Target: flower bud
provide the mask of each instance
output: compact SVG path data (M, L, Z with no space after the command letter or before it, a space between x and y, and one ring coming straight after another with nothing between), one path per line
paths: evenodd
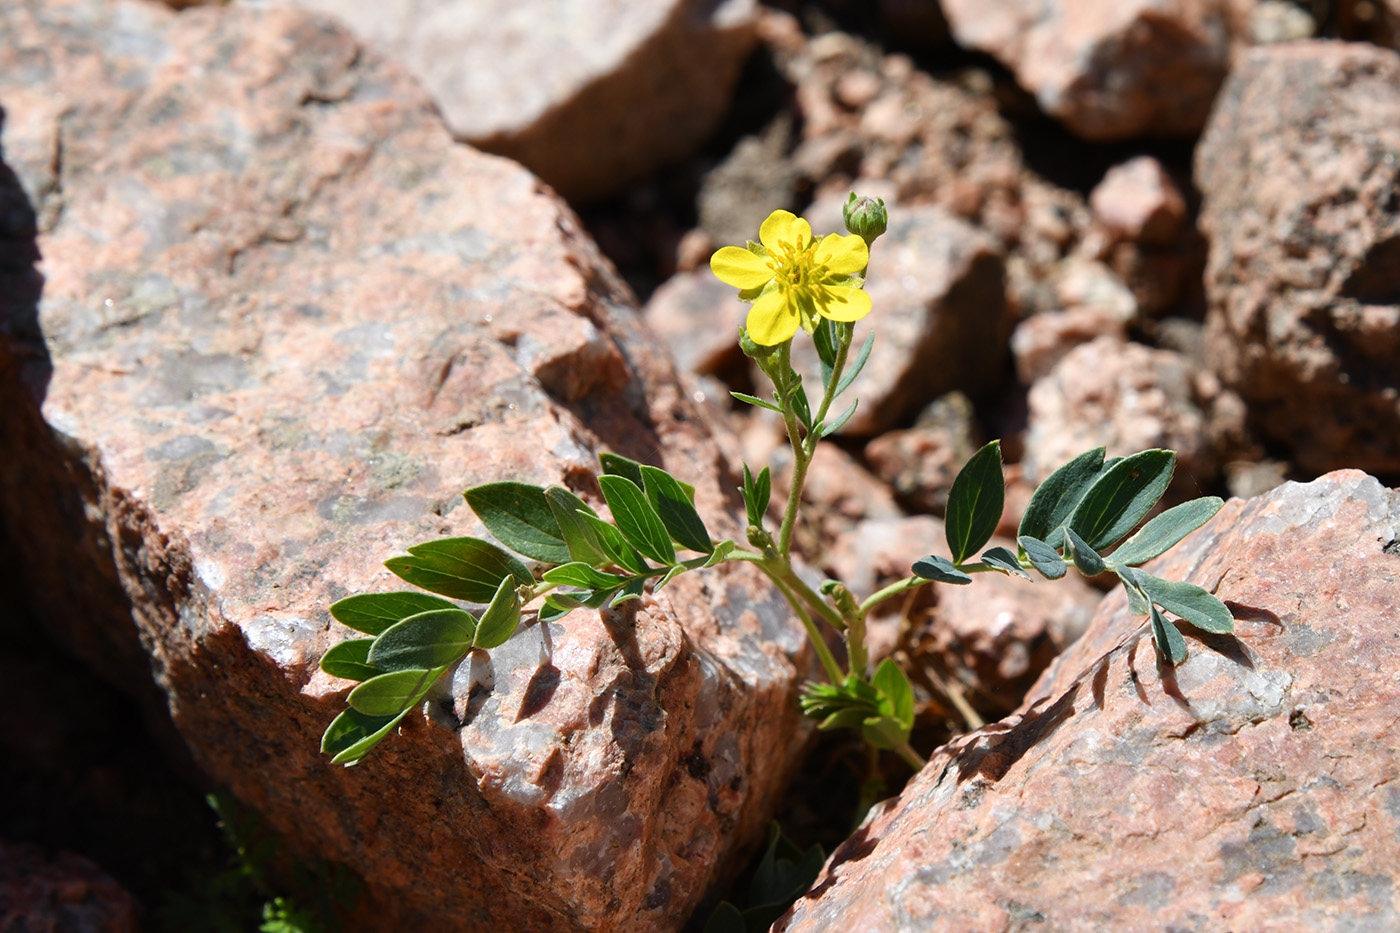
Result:
M778 346L767 346L759 344L752 339L744 327L739 328L739 344L742 351L746 356L757 361L761 365L778 350Z
M861 236L868 246L887 230L888 217L883 199L874 199L858 195L851 191L848 201L842 206L843 216L847 230L851 233Z

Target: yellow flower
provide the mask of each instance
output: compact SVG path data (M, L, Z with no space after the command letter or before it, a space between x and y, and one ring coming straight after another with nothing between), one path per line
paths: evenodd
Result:
M769 215L760 228L760 244L721 248L711 257L711 270L722 281L741 290L739 298L753 302L745 324L752 341L765 346L777 346L792 338L799 326L810 333L817 327L818 316L842 323L862 319L871 309L871 298L861 288L861 274L867 266L869 254L866 242L859 235L830 235L815 241L808 221L780 209Z

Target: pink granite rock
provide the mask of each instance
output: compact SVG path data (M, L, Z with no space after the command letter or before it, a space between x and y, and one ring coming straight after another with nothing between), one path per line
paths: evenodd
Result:
M1186 204L1180 190L1159 161L1151 156L1139 156L1111 168L1091 193L1089 202L1096 218L1114 234L1132 240L1152 244L1166 243L1174 239L1186 217Z
M129 686L157 683L174 722L207 775L261 813L298 854L346 863L366 880L351 929L671 930L681 925L736 851L760 834L801 733L794 692L809 662L800 628L749 574L688 575L663 594L613 613L576 612L552 627L553 657L543 650L539 625L447 678L443 692L355 769L329 765L317 743L351 685L317 670L321 652L350 635L325 609L347 593L402 588L380 563L418 540L484 533L459 494L467 486L502 478L569 485L597 503L596 452L608 448L662 465L697 485L697 503L719 534L735 534L733 493L712 411L690 402L662 348L642 329L633 299L561 201L518 165L456 145L408 74L363 49L342 27L298 11L203 7L178 14L151 4L34 1L0 7L0 104L6 108L4 155L34 211L2 230L0 273L29 291L4 294L0 394L0 517L24 547L17 575L53 635ZM45 280L34 329L35 275L38 252Z
M1032 386L1029 397L1030 410L1023 467L1028 478L1039 483L1056 468L1081 453L1098 446L1108 447L1108 456L1122 456L1148 448L1161 447L1177 450L1181 471L1206 475L1214 468L1206 433L1208 418L1198 402L1188 360L1176 352L1155 349L1103 335L1068 352L1047 375Z
M944 0L943 9L958 44L994 55L1015 72L1019 84L1036 95L1042 109L1076 133L1090 140L1111 140L1143 135L1190 135L1202 128L1214 97L1228 69L1234 15L1228 0L1016 0L991 4L976 0Z
M294 6L339 17L372 46L411 69L431 95L453 135L483 149L518 160L574 202L609 195L660 165L691 154L715 128L729 107L734 84L756 40L753 0L669 0L665 2L518 0L505 4L420 0L362 3L351 0L293 0Z
M136 933L140 928L137 903L130 893L88 860L65 851L49 859L35 846L0 841L0 929L17 933Z
M1250 501L1231 500L1219 515L1152 568L1161 577L1190 580L1215 592L1237 617L1236 637L1187 634L1188 658L1173 671L1159 675L1141 617L1128 617L1121 592L1105 599L1087 634L1048 670L1019 714L956 740L933 755L928 766L833 854L812 891L773 929L789 932L841 929L868 931L1054 929L1384 930L1400 924L1400 764L1400 643L1394 622L1400 615L1400 495L1359 471L1341 471L1305 485L1289 484Z
M1348 465L1390 475L1400 471L1400 233L1400 54L1360 44L1309 42L1254 49L1233 74L1197 152L1197 180L1204 196L1200 225L1209 238L1207 358L1224 383L1247 400L1253 426L1289 453L1308 474Z
M913 427L882 433L866 444L863 454L872 471L889 485L901 502L914 511L942 514L946 506L948 492L956 475L980 445L973 406L966 397L958 393L951 393L926 407Z
M700 375L711 375L746 364L738 343L738 333L749 307L736 300L735 289L716 278L708 267L708 254L699 268L672 276L655 291L643 310L649 329L667 346L680 369Z

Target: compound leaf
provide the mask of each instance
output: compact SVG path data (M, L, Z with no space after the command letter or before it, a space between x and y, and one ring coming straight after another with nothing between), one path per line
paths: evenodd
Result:
M1081 454L1057 469L1035 490L1019 524L1018 535L1039 539L1054 547L1061 547L1059 530L1104 466L1105 448L1099 447Z
M1165 491L1171 479L1175 464L1175 452L1153 448L1115 462L1102 471L1078 503L1066 524L1094 549L1108 548L1129 532L1155 504Z

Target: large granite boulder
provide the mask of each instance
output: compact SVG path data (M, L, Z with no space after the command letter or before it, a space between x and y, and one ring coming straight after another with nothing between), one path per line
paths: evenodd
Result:
M1013 0L989 4L978 0L942 0L954 39L961 45L994 55L1015 73L1019 83L1035 95L1042 109L1079 135L1092 140L1111 140L1143 135L1190 135L1200 130L1227 71L1239 0Z
M770 591L745 574L680 577L669 591L617 612L577 611L551 627L552 655L538 625L452 676L443 693L355 769L329 765L317 743L351 685L317 670L321 653L350 634L325 609L347 593L403 588L380 564L409 544L438 537L485 534L459 495L468 486L497 479L568 485L598 504L595 453L606 448L660 464L697 485L697 504L720 534L734 534L733 496L710 413L689 400L664 353L640 326L635 302L561 201L523 168L456 144L408 73L365 51L342 27L299 11L31 0L0 7L0 106L4 106L0 327L0 505L9 596L109 678L156 697L208 776L260 812L296 853L343 862L365 879L364 900L347 919L351 929L675 930L766 821L801 732L794 691L809 662L802 633Z
M1174 670L1159 671L1143 617L1129 616L1121 590L1105 599L1085 635L1046 671L1016 716L958 739L934 754L926 768L832 856L815 886L774 929L788 931L847 929L867 931L1053 929L1390 929L1400 922L1400 724L1400 633L1400 494L1360 471L1340 471L1306 484L1287 484L1252 500L1235 500L1151 569L1159 576L1192 581L1213 591L1237 617L1236 636L1187 635L1188 658Z
M1196 172L1203 199L1201 226L1209 238L1207 357L1223 382L1248 400L1255 428L1288 452L1307 473L1352 466L1387 475L1400 473L1400 194L1400 53L1365 45L1309 42L1253 50L1233 74L1197 151Z
M290 0L291 5L340 17L362 38L408 67L429 91L453 135L485 150L517 159L571 200L589 200L615 193L629 182L700 147L726 113L743 64L757 41L754 0L588 0L512 0L508 3L482 3L453 0L396 0L365 3L354 0Z

